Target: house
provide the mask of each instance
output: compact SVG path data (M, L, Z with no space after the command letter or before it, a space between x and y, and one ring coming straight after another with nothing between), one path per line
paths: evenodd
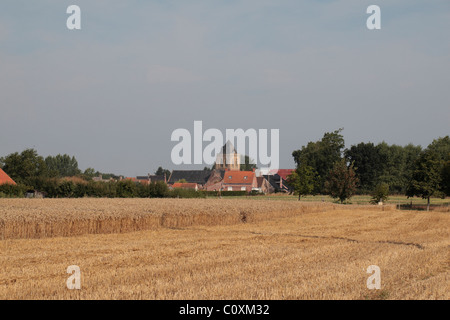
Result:
M232 171L230 170L225 172L224 177L222 181L222 186L221 190L226 191L245 191L250 192L253 190L257 190L258 186L255 171Z
M190 189L193 190L198 191L198 184L196 183L174 183L172 186L172 188Z
M198 186L198 188L202 189L207 182L211 174L211 171L207 170L173 170L167 182L169 185L173 185L173 184L178 182L181 180L185 181L187 183L196 183Z
M17 185L15 184L17 183L13 180L0 168L0 185L5 184Z

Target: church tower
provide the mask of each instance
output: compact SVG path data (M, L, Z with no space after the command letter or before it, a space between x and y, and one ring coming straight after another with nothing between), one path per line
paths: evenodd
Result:
M216 160L215 169L224 170L240 171L240 154L237 153L233 145L230 141L227 141L227 142L222 148L221 152L217 155Z

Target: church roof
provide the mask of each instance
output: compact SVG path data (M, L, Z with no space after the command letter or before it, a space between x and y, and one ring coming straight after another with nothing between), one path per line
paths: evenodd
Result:
M169 185L183 179L188 183L195 183L203 185L207 182L211 174L211 171L207 170L173 170L168 181Z
M223 148L222 146L222 150L220 154L228 154L237 153L237 151L235 149L233 144L228 140L226 144L224 144Z

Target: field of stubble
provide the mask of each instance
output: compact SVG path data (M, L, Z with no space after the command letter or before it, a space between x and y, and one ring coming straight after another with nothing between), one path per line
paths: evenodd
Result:
M0 199L0 299L450 299L450 214L443 212L397 211L392 207L342 206L331 204L270 201L213 199L194 200L174 199L58 199L52 200ZM66 288L67 268L71 265L78 265L81 271L81 290L70 290ZM381 271L381 290L370 290L365 286L369 275L366 271L369 265L378 265Z

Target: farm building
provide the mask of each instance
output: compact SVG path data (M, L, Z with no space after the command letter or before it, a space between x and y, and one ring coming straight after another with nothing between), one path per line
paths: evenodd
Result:
M0 168L0 185L5 184L9 184L16 185L16 182L12 179Z

